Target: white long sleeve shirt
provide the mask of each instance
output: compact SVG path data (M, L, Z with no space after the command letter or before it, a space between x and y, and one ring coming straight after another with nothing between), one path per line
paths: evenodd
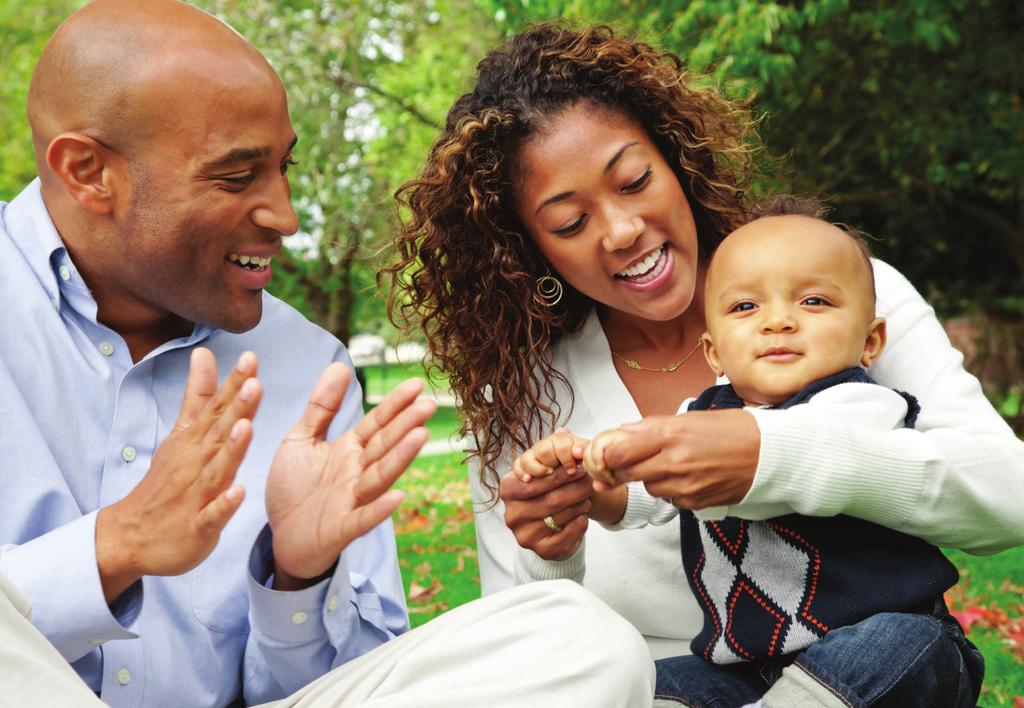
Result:
M889 339L885 351L868 372L881 385L907 391L917 397L923 408L913 431L858 429L816 407L752 411L761 432L760 456L752 488L739 504L715 509L716 514L758 519L794 512L814 516L848 514L921 537L933 544L978 553L991 553L1024 543L1024 515L1017 500L1024 498L1024 447L983 395L977 379L964 370L962 354L953 348L931 308L899 272L875 259L877 312L887 320ZM672 524L619 534L592 523L579 553L562 562L549 562L518 546L503 520L503 504L488 505L489 493L478 481L478 465L470 464L470 477L478 513L476 521L482 588L486 595L518 582L559 577L583 578L583 584L633 623L646 636L654 657L688 654L688 642L701 627L702 615L683 577L677 528ZM558 423L584 439L642 416L614 368L608 343L594 312L580 331L560 341L553 350L554 365L565 375L575 396L560 387L557 402L564 411ZM510 470L511 455L499 476Z

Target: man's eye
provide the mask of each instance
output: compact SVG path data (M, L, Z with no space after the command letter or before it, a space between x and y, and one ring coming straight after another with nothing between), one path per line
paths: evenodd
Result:
M218 177L217 179L235 188L242 189L248 186L254 179L252 173L247 173L242 175L226 176Z
M294 166L299 164L298 160L290 156L281 164L281 173L286 174L290 166Z
M629 192L634 192L639 190L645 186L649 181L652 175L652 171L649 167L638 179L624 187L622 191Z
M559 236L563 236L571 234L581 228L586 219L587 214L582 214L577 219L567 226L557 229L552 230L553 233Z
M748 301L743 301L735 304L730 307L729 312L747 312L752 311L756 309L756 304L752 302Z

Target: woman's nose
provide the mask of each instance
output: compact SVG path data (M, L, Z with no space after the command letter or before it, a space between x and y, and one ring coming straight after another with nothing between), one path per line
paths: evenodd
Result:
M643 232L645 227L642 217L632 214L622 212L610 216L607 222L606 234L603 240L605 249L609 251L620 250L630 247Z

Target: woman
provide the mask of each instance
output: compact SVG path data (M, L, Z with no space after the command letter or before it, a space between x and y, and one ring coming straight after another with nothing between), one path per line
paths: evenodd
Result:
M578 32L546 24L524 32L480 63L476 87L454 104L421 178L405 185L398 195L411 214L398 239L401 261L391 269L400 313L420 317L435 360L446 371L477 449L471 451L479 549L483 592L490 593L516 582L552 577L577 577L645 633L654 657L683 654L700 625L700 612L682 575L677 528L667 526L614 534L587 520L618 521L585 477L565 471L523 484L510 473L513 459L526 451L553 447L564 461L573 435L586 439L621 423L646 419L634 441L608 450L608 462L646 473L650 492L692 509L727 505L729 515L757 519L783 508L809 515L848 514L917 535L938 545L989 553L1024 542L1024 523L1014 501L1024 494L1024 448L989 405L925 302L903 277L886 264L875 262L879 313L889 322L890 344L869 373L882 384L912 392L923 405L917 430L861 436L795 409L754 416L742 410L676 415L682 401L716 382L696 345L703 331L702 282L708 254L746 215L754 138L748 113L688 77L677 59L598 27ZM488 504L500 479L501 502Z

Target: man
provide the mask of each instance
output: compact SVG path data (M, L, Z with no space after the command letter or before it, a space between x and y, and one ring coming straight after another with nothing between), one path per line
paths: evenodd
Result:
M594 704L625 705L650 701L651 672L636 632L572 586L530 589L492 603L476 603L391 642L408 627L390 517L402 495L388 489L423 445L432 403L415 401L422 384L403 384L362 421L358 386L350 380L348 354L335 339L265 292L282 239L298 229L286 176L296 142L281 81L259 53L221 22L176 0L97 0L69 18L48 43L32 77L28 107L40 177L0 211L1 320L7 333L0 344L0 449L4 449L0 519L0 571L28 600L7 585L0 586L1 615L31 647L32 630L23 626L30 602L33 624L86 683L79 696L65 696L63 683L35 685L19 704L85 705L96 694L108 705L222 706L240 700L332 701L438 704L579 698ZM215 357L235 364L218 389ZM613 653L631 676L609 671Z

